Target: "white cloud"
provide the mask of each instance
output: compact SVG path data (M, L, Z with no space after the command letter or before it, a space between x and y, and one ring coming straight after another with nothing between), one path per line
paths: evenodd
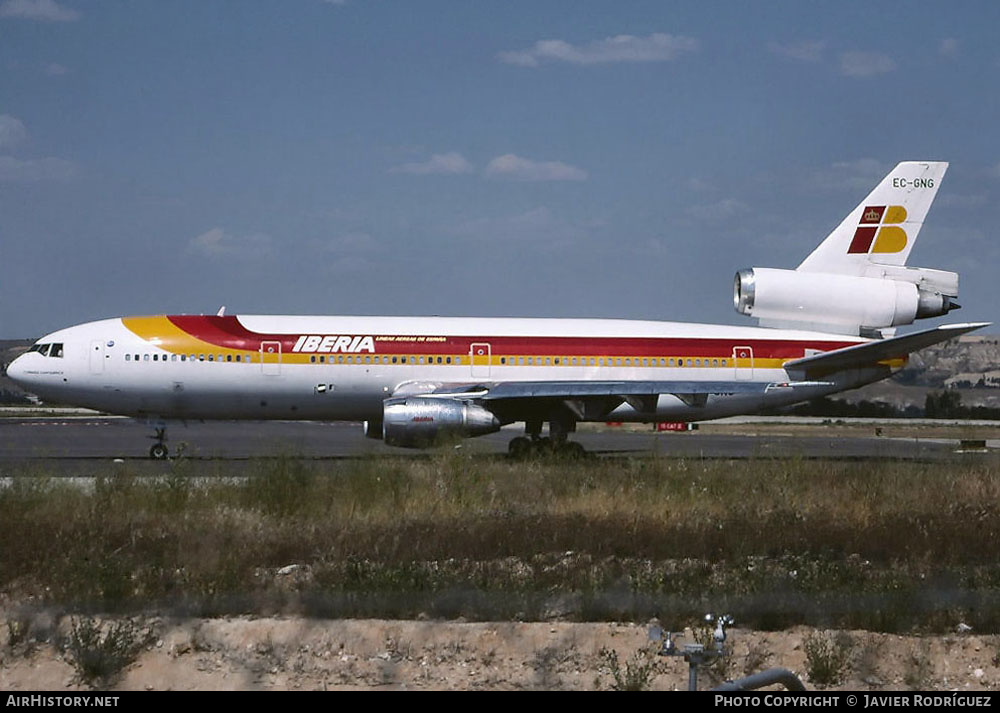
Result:
M436 154L426 161L403 164L392 168L389 172L417 175L444 174L451 175L468 173L473 171L473 167L459 152L449 152L444 154Z
M76 176L78 171L76 165L70 161L56 158L48 158L21 160L8 156L0 156L0 181L28 183L29 182L69 180Z
M538 162L511 154L506 154L492 159L486 167L485 175L489 177L497 177L525 181L581 181L586 180L588 176L587 172L580 168L556 161Z
M853 191L872 190L888 172L891 166L875 159L867 157L849 161L836 162L829 167L818 172L806 183L810 187L825 190L849 190Z
M0 17L6 17L55 22L66 22L78 20L81 14L75 10L63 6L52 0L6 0L0 7Z
M267 256L271 254L272 242L270 237L264 234L258 233L243 235L235 235L226 231L222 228L215 227L193 238L189 243L188 250L211 257L236 257L253 259Z
M530 49L500 52L497 57L502 62L522 66L536 67L542 61L557 61L580 65L586 65L617 62L645 62L668 61L685 52L690 52L698 49L698 41L692 38L661 33L654 33L643 38L630 35L619 35L581 45L574 45L562 40L552 39L538 41Z
M943 38L939 45L939 54L943 56L951 58L954 57L958 54L959 46L959 41L955 38Z
M987 195L983 193L969 194L956 194L947 192L937 198L937 205L948 207L964 207L966 208L985 205L989 202Z
M377 240L367 233L361 232L351 232L336 237L326 242L323 247L330 252L351 254L356 253L370 252L376 249L378 245Z
M749 206L745 202L732 198L728 198L709 204L691 206L686 210L692 217L701 221L724 221L744 214L749 210Z
M840 70L843 75L854 77L869 77L890 72L896 69L896 62L891 58L883 53L860 51L843 52L840 57Z
M824 41L800 41L784 44L773 42L769 43L768 48L772 53L789 58L802 61L817 62L821 60L828 43Z
M13 148L23 143L27 138L27 132L23 123L15 117L3 113L0 117L0 149L4 150Z
M473 219L448 228L447 232L478 244L490 245L518 243L531 245L533 250L556 252L579 246L587 241L594 227L567 219L553 213L548 207L540 206L518 214Z

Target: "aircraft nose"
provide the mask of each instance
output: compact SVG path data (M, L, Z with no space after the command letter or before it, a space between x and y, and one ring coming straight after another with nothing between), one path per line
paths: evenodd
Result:
M23 388L27 389L30 384L30 380L27 375L26 370L26 355L21 355L14 359L6 368L6 374L14 383Z

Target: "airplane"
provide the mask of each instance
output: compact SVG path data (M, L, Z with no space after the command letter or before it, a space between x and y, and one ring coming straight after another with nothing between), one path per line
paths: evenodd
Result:
M757 412L848 390L888 377L903 367L910 353L988 325L984 323L951 324L897 337L896 327L957 310L958 274L905 264L949 164L944 161L900 162L794 270L755 267L735 274L734 303L737 312L760 320L757 327L651 321L587 319L225 315L170 315L123 317L80 324L45 335L7 367L10 379L46 400L147 419L157 425L150 457L168 458L165 421L215 419L363 421L365 435L399 447L427 447L448 439L473 437L498 431L504 425L524 421L524 434L511 439L508 451L517 458L543 452L582 454L582 445L567 438L579 422L700 421Z

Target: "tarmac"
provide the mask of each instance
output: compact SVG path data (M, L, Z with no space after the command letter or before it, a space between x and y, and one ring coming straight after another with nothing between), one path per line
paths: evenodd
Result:
M992 442L972 445L948 438L887 438L875 436L846 436L831 426L829 435L787 435L757 435L690 432L655 432L651 426L619 428L588 427L571 436L596 457L653 457L729 459L737 462L763 458L780 458L858 460L902 460L945 463L957 459L996 457ZM0 418L0 477L27 471L67 477L89 476L101 471L106 464L122 461L132 464L142 473L154 475L170 471L170 461L152 461L148 453L154 428L149 424L131 419L84 413L49 413ZM168 424L167 443L173 460L182 455L199 474L235 475L241 473L249 460L282 456L318 460L379 457L428 458L436 452L388 447L380 441L364 438L360 423L330 423L303 421L238 422L217 421ZM495 434L463 441L456 447L481 457L504 457L509 440L522 432L512 425Z

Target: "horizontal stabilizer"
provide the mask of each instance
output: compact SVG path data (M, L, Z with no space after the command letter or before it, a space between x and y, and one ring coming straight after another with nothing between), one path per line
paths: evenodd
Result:
M888 339L879 340L819 354L788 362L784 366L787 371L803 371L808 373L820 371L834 371L846 369L869 367L888 359L904 357L913 352L989 325L984 322L940 326L935 328Z

